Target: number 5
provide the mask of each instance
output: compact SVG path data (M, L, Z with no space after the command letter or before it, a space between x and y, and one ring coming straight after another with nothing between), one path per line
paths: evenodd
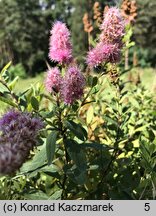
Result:
M149 211L150 209L150 203L145 203L144 211L145 209L145 211Z

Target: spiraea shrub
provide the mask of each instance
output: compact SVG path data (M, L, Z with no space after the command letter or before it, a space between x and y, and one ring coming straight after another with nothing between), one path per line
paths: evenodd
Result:
M84 67L78 63L73 55L70 32L65 23L58 21L54 23L50 32L49 47L49 59L56 64L54 68L49 65L42 83L38 83L19 93L14 90L17 80L10 77L9 70L10 63L1 71L0 80L0 100L8 105L7 109L1 117L0 122L0 199L7 199L155 199L156 193L156 110L154 95L143 86L139 76L129 80L130 69L124 71L123 64L124 53L132 44L129 40L130 27L118 8L112 7L107 10L99 28L101 33L96 38L92 39L90 48L84 59Z

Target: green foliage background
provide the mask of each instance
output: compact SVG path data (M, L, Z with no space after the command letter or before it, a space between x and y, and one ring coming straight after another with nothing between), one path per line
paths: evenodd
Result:
M92 17L92 8L95 0L84 1L73 0L75 1L69 0L64 1L62 0L57 1L55 0L33 0L35 1L27 0L24 1L20 0L0 0L0 22L1 26L0 31L0 50L1 56L0 64L3 66L12 59L14 65L20 63L24 66L27 74L33 75L46 69L46 61L49 61L47 57L48 55L48 45L49 31L54 20L61 20L67 23L71 31L74 48L74 53L78 60L84 61L82 57L87 51L88 45L87 35L83 30L83 24L82 19L85 12L88 12L90 17ZM155 46L156 40L155 35L155 28L156 24L155 15L155 11L156 4L155 0L147 0L145 1L137 0L138 10L138 16L134 28L134 38L138 47L136 49L140 61L144 60L145 64L155 66ZM102 11L105 5L115 5L117 1L107 1L99 0Z

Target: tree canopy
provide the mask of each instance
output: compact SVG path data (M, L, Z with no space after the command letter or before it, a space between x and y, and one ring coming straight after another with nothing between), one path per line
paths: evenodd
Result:
M82 59L82 55L87 52L88 46L87 34L83 30L83 24L82 19L85 12L88 12L91 17L93 4L97 1L93 0L88 1L84 0L43 0L2 0L0 2L0 21L1 25L0 34L0 50L1 58L0 63L2 68L8 61L12 60L13 64L22 63L27 72L32 75L38 72L45 70L48 53L49 31L54 20L60 20L66 22L71 31L74 48L74 52L79 59ZM137 0L138 8L138 15L134 30L134 38L137 45L143 49L153 50L150 52L152 56L151 61L154 61L154 57L156 52L155 46L156 42L156 1L154 0ZM113 5L117 2L113 0L99 0L102 9L106 4Z
M136 0L138 8L138 14L134 28L134 38L136 42L136 45L146 52L148 52L148 57L151 62L153 65L153 67L155 63L156 51L156 1L154 0L143 0L145 1L140 0Z
M64 9L69 6L63 1L59 1L33 0L24 0L26 1L18 0L1 0L0 5L0 21L1 25L0 36L0 50L2 58L1 59L1 65L6 64L10 60L12 60L14 64L21 62L24 66L28 72L33 74L36 72L44 70L46 66L45 62L48 50L49 31L51 27L54 20L59 19L65 20L66 14L69 13L64 13Z

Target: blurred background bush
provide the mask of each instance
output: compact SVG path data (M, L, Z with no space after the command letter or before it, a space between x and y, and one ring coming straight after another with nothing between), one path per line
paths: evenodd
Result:
M35 0L0 0L0 56L1 54L0 62L1 68L12 59L14 65L21 63L22 65L16 67L17 71L22 66L22 71L25 70L27 75L34 76L38 73L45 71L46 67L46 61L48 61L48 52L49 30L55 20L60 20L66 22L72 33L72 37L74 48L74 53L80 61L84 61L82 57L87 51L88 45L87 34L83 30L83 24L82 20L85 13L87 12L91 20L93 16L93 6L96 0ZM137 16L133 28L133 39L136 43L136 47L130 50L129 63L133 64L134 51L137 58L138 66L145 67L155 67L156 47L156 0L136 0L137 8ZM98 0L102 12L105 5L120 5L122 1L110 0Z
M26 72L24 66L20 63L19 63L15 65L10 67L10 68L9 72L12 80L16 77L18 76L20 78L24 78L22 79L26 78Z

